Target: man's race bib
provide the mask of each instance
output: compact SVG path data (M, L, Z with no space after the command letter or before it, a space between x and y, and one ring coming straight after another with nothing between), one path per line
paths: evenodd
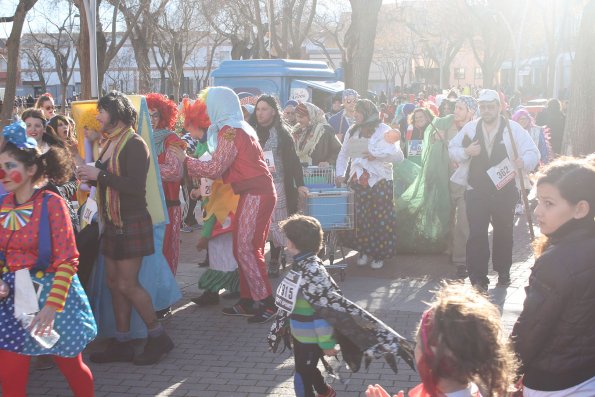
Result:
M200 188L201 196L205 197L209 197L211 194L211 189L213 182L213 180L208 178L201 178L200 184Z
M265 151L264 154L264 159L270 172L273 173L276 171L274 156L272 151Z
M497 189L500 190L511 181L514 180L516 173L513 166L508 157L507 157L497 165L492 167L486 171L492 181Z
M422 154L423 144L423 140L411 140L409 141L408 142L408 156L419 156Z
M84 208L84 210L82 216L83 221L87 224L91 224L94 217L98 210L98 207L96 201L90 197L89 197L86 202Z
M278 287L277 290L275 302L278 307L290 313L292 312L295 306L299 289L301 278L301 274L295 271L290 270Z

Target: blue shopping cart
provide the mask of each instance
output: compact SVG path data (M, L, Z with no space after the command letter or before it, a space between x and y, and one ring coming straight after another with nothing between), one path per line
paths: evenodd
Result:
M325 234L325 240L324 255L329 261L327 269L339 270L340 280L344 281L346 268L344 247L339 243L337 232L343 230L351 230L355 227L354 206L354 194L351 189L342 187L337 188L334 184L334 169L330 168L309 167L304 169L304 177L305 185L310 190L301 206L301 212L305 215L312 216L320 222ZM335 263L335 254L339 249L342 257L341 262Z

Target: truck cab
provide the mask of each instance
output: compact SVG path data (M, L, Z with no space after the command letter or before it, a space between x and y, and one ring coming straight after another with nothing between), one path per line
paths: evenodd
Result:
M338 75L323 62L303 60L269 59L259 60L236 60L224 61L212 74L215 86L225 86L231 88L237 93L247 93L257 96L263 94L267 94L277 97L282 107L288 99L314 103L322 109L327 109L331 102L333 96L344 90L344 83L338 79Z

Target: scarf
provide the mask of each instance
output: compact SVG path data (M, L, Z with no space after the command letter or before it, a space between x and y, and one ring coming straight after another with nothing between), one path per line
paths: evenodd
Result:
M296 145L296 151L301 163L307 163L308 165L312 165L312 161L311 156L321 138L325 131L326 120L321 109L310 103L306 102L299 104L306 107L309 119L309 124L305 127L297 128L294 134L294 138Z
M166 129L156 129L158 130L153 130L153 134L155 147L156 151L156 156L159 156L165 150L164 143L165 139L171 134L173 134L174 133Z
M134 136L135 132L131 127L126 127L118 131L115 131L110 134L102 133L103 137L108 140L110 144L114 144L114 150L111 157L107 162L107 172L111 173L117 176L121 175L120 165L118 159L127 142ZM117 227L121 228L123 225L120 212L120 199L118 191L106 185L105 203L101 203L102 197L101 193L97 195L98 207L101 208L105 208L105 212L107 219ZM100 158L108 147L110 145L106 145L104 151L101 153ZM100 184L98 180L98 187Z
M210 150L213 154L217 146L217 140L219 131L225 126L242 129L250 136L258 140L256 132L244 119L240 104L239 98L235 92L229 88L225 87L213 87L208 89L206 96L206 101L207 111L211 124L207 131L207 140Z

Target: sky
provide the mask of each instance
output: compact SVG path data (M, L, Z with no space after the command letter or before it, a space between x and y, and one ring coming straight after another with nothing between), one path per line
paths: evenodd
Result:
M10 13L14 13L18 0L0 0L0 17L13 15ZM11 31L12 27L12 23L0 23L0 38L7 38ZM395 3L396 0L382 0L382 4L388 4ZM27 32L28 28L27 23L23 28L23 33ZM31 23L35 24L35 19L33 19ZM346 2L349 0L338 0Z

